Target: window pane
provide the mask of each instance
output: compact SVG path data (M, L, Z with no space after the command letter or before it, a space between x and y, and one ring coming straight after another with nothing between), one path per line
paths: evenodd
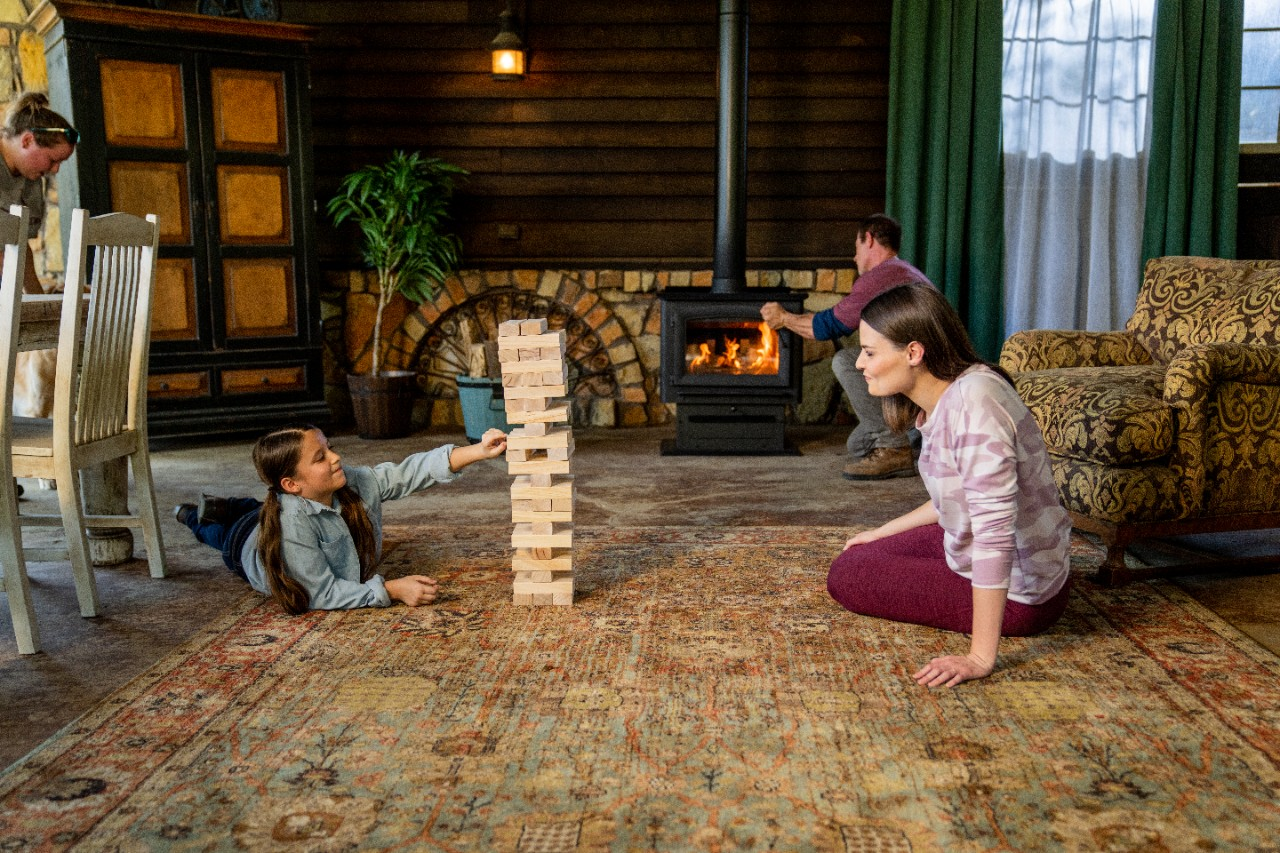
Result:
M1242 93L1240 143L1272 143L1280 141L1280 89L1267 89L1263 90L1247 90Z
M1245 0L1244 7L1244 28L1280 27L1280 5L1273 0Z
M1251 32L1245 31L1243 35L1243 57L1242 86L1280 86L1280 31L1267 31Z

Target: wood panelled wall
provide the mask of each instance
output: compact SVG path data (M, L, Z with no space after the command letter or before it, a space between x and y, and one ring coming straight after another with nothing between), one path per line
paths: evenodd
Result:
M519 82L495 82L489 74L487 45L496 33L503 0L286 0L283 19L320 28L312 62L317 194L322 207L343 173L401 147L442 157L470 170L457 207L467 267L533 267L706 268L711 265L714 216L718 18L717 0L515 0L529 54L527 77ZM851 221L884 208L890 2L813 3L796 0L751 0L749 5L748 266L758 268L848 266L852 255ZM352 265L354 232L336 233L325 224L321 228L321 257L326 266Z

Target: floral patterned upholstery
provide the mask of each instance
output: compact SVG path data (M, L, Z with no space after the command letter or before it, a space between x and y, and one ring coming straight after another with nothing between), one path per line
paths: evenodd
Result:
M1110 524L1280 512L1280 261L1240 261L1191 257L1166 257L1149 260L1135 311L1122 332L1034 331L1016 333L1005 343L1000 360L1042 428L1064 505L1075 513Z

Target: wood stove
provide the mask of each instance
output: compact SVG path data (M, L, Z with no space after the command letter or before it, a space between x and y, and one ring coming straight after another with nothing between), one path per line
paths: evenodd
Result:
M720 0L714 269L711 288L669 288L661 292L661 390L663 402L676 404L677 426L675 442L663 442L663 454L772 454L794 452L786 443L784 431L786 405L800 400L803 353L800 337L787 330L775 333L761 320L760 309L765 302L776 301L792 312L803 312L803 294L786 289L747 288L745 281L746 240L747 70L748 19L745 0Z
M699 288L668 288L659 294L661 305L661 391L663 402L676 404L676 439L663 444L664 454L773 454L794 452L785 441L786 406L800 400L803 351L801 338L786 329L776 332L761 320L760 308L767 301L779 301L788 311L803 311L803 294L784 289L751 289L728 294Z

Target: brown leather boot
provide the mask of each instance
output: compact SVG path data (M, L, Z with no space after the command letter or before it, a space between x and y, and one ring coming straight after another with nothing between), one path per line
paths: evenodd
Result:
M917 475L912 451L910 447L896 448L875 447L866 457L849 462L843 469L843 478L851 480L878 480Z

